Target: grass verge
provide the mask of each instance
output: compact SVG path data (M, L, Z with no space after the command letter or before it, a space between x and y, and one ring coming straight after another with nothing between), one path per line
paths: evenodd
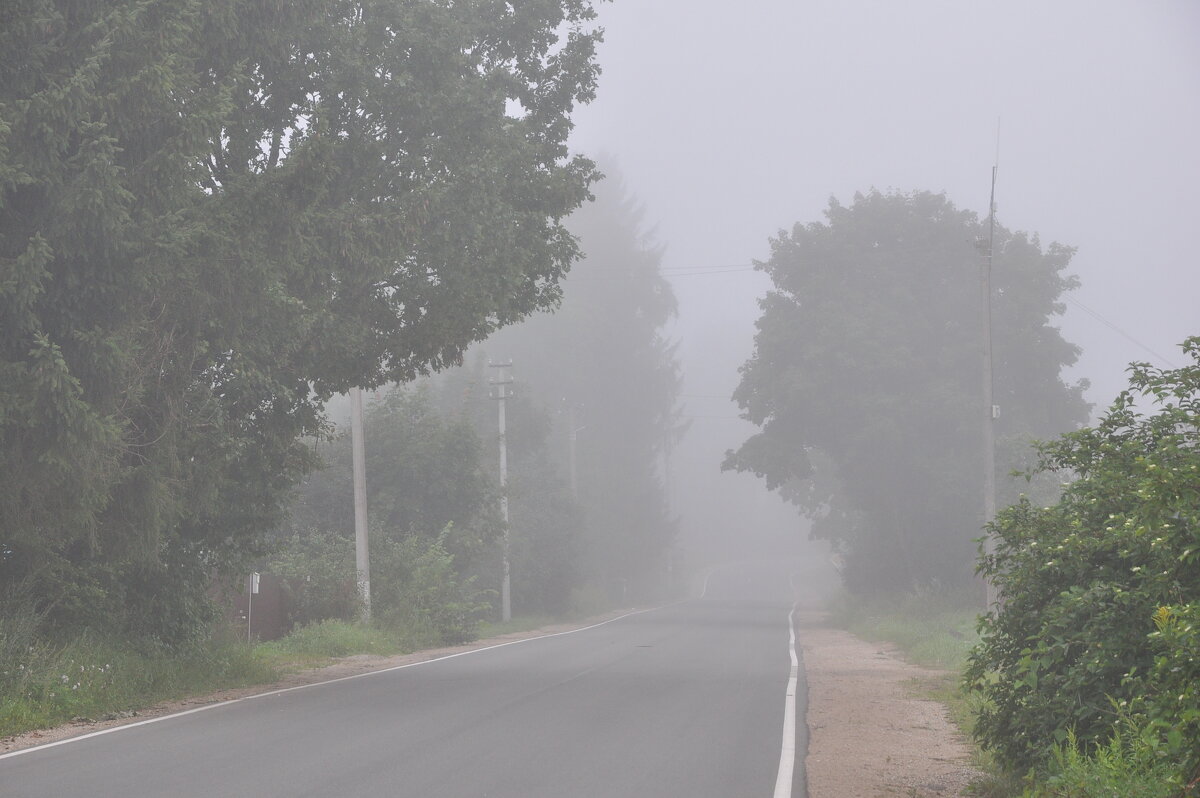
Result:
M58 647L41 644L31 647L18 662L6 663L0 676L0 736L9 736L36 729L47 728L78 719L95 721L120 717L160 701L222 689L270 682L277 674L270 666L254 657L251 646L229 639L216 639L175 651L136 649L86 636Z
M279 640L251 645L228 634L218 634L208 641L178 650L157 650L124 646L88 635L62 645L35 644L22 651L19 661L0 663L0 738L80 720L97 721L124 717L158 703L232 688L269 684L288 673L329 664L339 658L359 654L388 656L443 646L443 641L425 628L391 628L329 620L304 627ZM483 637L536 629L554 621L548 616L515 617L509 624L482 624L477 633Z

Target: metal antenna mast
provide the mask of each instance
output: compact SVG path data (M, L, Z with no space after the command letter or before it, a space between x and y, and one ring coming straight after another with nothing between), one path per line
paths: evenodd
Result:
M982 270L981 293L983 309L983 351L982 380L984 413L982 431L983 438L984 524L989 524L994 520L996 512L995 485L995 421L999 414L999 408L994 402L992 336L992 301L991 278L994 250L995 214L995 195L998 167L999 145L999 120L997 121L996 157L993 165L988 219L989 227L987 256ZM996 599L995 587L989 579L986 583L986 606L990 608ZM985 537L985 551L989 554L995 549L991 534L987 533Z

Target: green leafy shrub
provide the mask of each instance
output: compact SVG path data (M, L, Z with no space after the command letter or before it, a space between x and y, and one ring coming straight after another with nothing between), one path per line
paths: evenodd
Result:
M361 606L355 575L355 552L353 539L338 533L314 528L293 534L281 543L275 556L268 566L268 570L281 578L291 601L290 619L295 626L304 627L326 619L353 620L359 613Z
M1200 671L1200 601L1193 601L1187 605L1179 607L1160 607L1154 617L1156 631L1150 635L1156 656L1146 682L1147 691L1132 705L1147 719L1141 739L1154 753L1157 759L1181 762L1181 772L1186 775L1188 795L1200 794Z
M1069 733L1065 742L1054 750L1052 762L1048 764L1049 774L1037 784L1027 789L1024 798L1175 798L1179 793L1171 764L1156 759L1137 733L1136 725L1127 722L1116 726L1107 744L1088 747L1081 744L1073 732Z
M372 541L372 611L381 623L412 634L418 644L461 643L474 638L479 620L491 607L485 600L487 593L476 588L473 579L459 574L446 545L455 528L448 524L437 538L432 539L416 534L410 534L398 540L382 537Z
M975 728L976 737L1008 768L1022 771L1047 767L1054 751L1073 738L1087 752L1108 744L1119 713L1125 713L1173 774L1180 790L1195 774L1200 743L1200 693L1197 689L1196 613L1200 603L1200 357L1200 338L1191 338L1183 346L1196 365L1163 371L1140 363L1131 367L1130 385L1094 428L1083 429L1041 446L1040 469L1074 477L1054 507L1034 507L1027 499L1001 512L992 526L996 541L994 553L982 557L980 570L999 587L1002 602L981 621L982 640L971 654L966 682L986 699Z

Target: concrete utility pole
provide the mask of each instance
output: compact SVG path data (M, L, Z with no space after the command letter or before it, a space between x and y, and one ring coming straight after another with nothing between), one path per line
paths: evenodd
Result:
M569 480L570 492L573 499L578 500L577 455L577 434L585 428L576 426L576 407L568 402L568 440Z
M994 250L995 208L995 190L999 156L993 167L989 211L989 231L987 255L983 265L981 282L983 342L982 392L984 414L982 419L984 492L983 499L985 524L989 524L994 520L996 512L995 487L995 440L994 425L1000 409L994 403L993 380L991 274ZM990 579L985 582L985 595L986 607L990 608L997 599L994 585ZM985 551L990 554L994 549L994 542L990 532L985 535Z
M362 608L362 620L369 623L371 617L370 594L369 542L368 537L365 466L365 445L364 441L362 393L360 388L354 388L350 391L355 528L357 585Z
M507 622L511 620L511 598L509 549L510 545L509 526L509 515L507 489L507 463L505 406L508 395L506 389L513 381L504 370L512 367L512 360L505 363L488 363L489 367L498 369L497 377L488 383L497 387L497 391L492 398L498 399L499 459L500 467L499 474L501 497L501 509L504 526L502 549L502 563L503 572L501 589L502 621Z

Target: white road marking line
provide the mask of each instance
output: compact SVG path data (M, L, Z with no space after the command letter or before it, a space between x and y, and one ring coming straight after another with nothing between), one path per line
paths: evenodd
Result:
M596 624L571 630L502 643L413 663L307 684L290 687L214 703L133 723L122 725L6 753L0 755L1 760L130 729L239 703L265 698L299 690L353 680L420 666L426 666L465 656L523 643L572 634L597 628L629 617L670 607L682 602L677 602L667 605L629 612Z
M795 615L796 605L794 604L788 617L789 627L789 647L790 665L789 678L786 690L781 750L777 779L774 792L774 798L791 798L796 754L796 695L798 688L798 677L799 663L796 650Z

